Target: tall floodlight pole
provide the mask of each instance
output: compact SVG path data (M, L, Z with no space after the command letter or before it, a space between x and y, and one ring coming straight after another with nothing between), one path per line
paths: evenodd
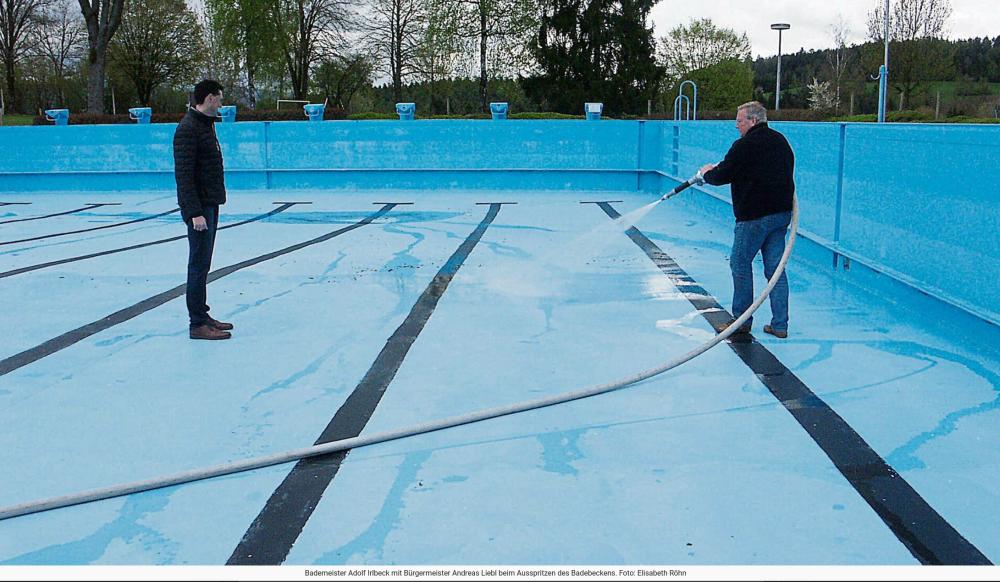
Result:
M778 59L777 64L777 78L776 85L775 108L776 111L780 111L781 83L781 77L782 31L790 29L790 24L784 23L775 23L771 25L771 29L779 31Z
M886 119L887 96L888 90L887 84L888 78L889 54L889 24L890 20L889 11L889 0L885 0L884 9L884 62L879 71L879 94L878 117L878 123L884 123Z

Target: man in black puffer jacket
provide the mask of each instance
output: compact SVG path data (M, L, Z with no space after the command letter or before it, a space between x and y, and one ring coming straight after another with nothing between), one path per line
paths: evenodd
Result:
M226 194L222 153L215 131L214 125L222 100L222 85L213 80L203 80L194 87L194 105L178 125L173 140L174 159L178 201L183 219L187 225L189 248L186 297L190 321L190 338L211 340L230 339L233 325L216 320L210 316L207 302L207 278L210 270L219 216L219 206L226 202Z
M721 163L704 165L701 169L705 182L714 185L731 184L732 199L736 223L730 262L734 286L732 313L736 319L749 308L753 300L753 283L752 262L759 251L762 255L765 275L769 280L775 271L785 248L785 235L790 222L794 191L794 153L783 135L768 127L766 109L759 102L750 102L738 107L736 125L741 137L733 144ZM763 331L779 338L787 338L789 289L786 275L783 271L769 297L772 313L771 325L764 325ZM753 319L749 319L739 331L749 332Z

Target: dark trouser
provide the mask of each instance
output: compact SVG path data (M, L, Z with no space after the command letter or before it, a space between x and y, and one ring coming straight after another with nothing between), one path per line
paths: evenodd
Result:
M207 303L207 280L211 265L218 222L219 206L205 206L203 215L207 224L207 229L203 231L195 231L189 220L187 224L187 234L189 245L189 255L187 275L186 299L191 328L202 325L209 321L209 307Z

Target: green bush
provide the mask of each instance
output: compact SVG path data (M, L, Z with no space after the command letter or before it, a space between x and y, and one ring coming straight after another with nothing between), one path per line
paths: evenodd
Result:
M237 110L236 121L304 121L308 119L301 109L271 110ZM135 123L127 113L114 115L106 114L71 113L69 119L69 125L116 124L126 124ZM186 113L158 113L154 112L151 117L151 123L177 123L184 117ZM327 107L324 112L324 120L333 120L344 119L345 115L343 109L332 107ZM53 125L43 116L36 116L33 120L33 125Z
M954 116L942 119L936 120L931 115L924 113L912 111L898 111L887 113L887 122L946 123L983 124L1000 124L1000 119L990 118L979 118L967 116ZM828 121L835 122L876 122L878 117L874 114L830 118Z
M550 112L520 112L507 115L509 119L530 120L559 119L583 119L585 116Z
M891 122L918 122L925 123L934 121L933 115L918 111L908 110L902 111L891 111L886 113L886 121ZM839 122L877 122L877 114L863 114L865 115L843 116L830 118L826 121Z
M736 59L728 59L707 67L690 72L687 77L698 85L698 95L699 109L712 110L731 110L734 119L736 107L751 100L753 93L753 72L749 63Z
M582 119L584 116L549 112L520 112L508 114L508 120L528 120L551 119ZM492 119L492 115L488 113L480 113L437 115L427 117L415 116L416 119L431 119L438 120L447 119L470 120L488 120ZM398 115L390 113L367 112L348 115L346 119L353 120L398 120Z
M351 114L347 116L347 120L380 120L399 119L397 114L374 112L362 112L360 113Z
M984 124L1000 124L1000 119L994 118L981 118L966 116L954 116L940 121L943 123Z
M16 126L33 125L33 115L11 114L7 114L3 116L3 126Z

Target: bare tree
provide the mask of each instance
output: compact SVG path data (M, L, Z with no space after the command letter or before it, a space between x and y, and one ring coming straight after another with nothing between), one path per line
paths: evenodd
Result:
M130 80L134 86L140 105L149 106L156 88L167 82L189 83L199 67L203 50L202 35L196 16L186 6L183 0L129 0L120 29L110 46L109 52L113 65Z
M201 78L218 80L225 88L231 88L227 96L231 100L236 100L237 96L234 91L238 86L240 75L240 60L237 55L226 50L225 42L220 31L213 26L207 11L195 12L202 31L202 38L201 42L204 47L204 57L201 63L202 67L200 74Z
M125 0L78 0L87 28L89 49L87 61L88 65L87 112L92 113L104 113L104 91L107 50L112 38L120 26Z
M843 77L851 63L851 53L848 46L848 42L851 32L849 27L842 15L838 15L838 20L830 28L830 33L834 42L834 49L828 53L827 58L831 70L834 89L835 109L839 111L841 100L841 89Z
M670 77L679 78L692 71L704 68L730 59L749 60L751 55L751 47L747 35L728 28L719 27L708 18L692 20L688 26L680 25L672 29L668 34L659 39L658 59Z
M425 0L427 7L427 22L415 62L415 67L420 78L427 83L429 96L429 112L432 116L435 111L435 91L438 81L453 74L457 66L461 40L458 35L459 13L455 10L456 6L451 0Z
M904 105L905 99L919 92L926 81L937 80L946 75L951 62L951 49L941 40L944 35L946 23L952 12L949 0L894 0L889 19L890 65L890 83L900 94L900 110ZM882 0L877 0L875 8L868 14L868 31L870 40L883 43L885 39L885 12Z
M370 52L376 58L380 68L390 76L393 88L393 96L396 102L402 101L402 82L417 73L417 61L427 20L426 5L423 0L370 0L369 13L367 19L361 28Z
M240 64L240 71L246 82L247 101L251 109L257 108L257 85L260 79L278 75L283 65L282 23L277 22L274 15L274 0L205 0L206 10L220 50Z
M284 25L282 34L285 64L291 80L294 99L304 99L308 96L310 71L322 57L332 55L343 43L343 35L351 20L353 3L348 0L276 0L274 4L275 18Z
M492 71L494 77L497 72L516 70L527 63L529 56L528 45L531 35L537 30L538 0L454 0L462 11L460 21L459 34L467 39L475 48L472 52L478 53L478 71L480 86L480 102L483 112L488 111L488 81Z
M332 104L346 111L350 110L351 104L356 94L365 87L371 86L372 80L372 74L374 69L371 57L362 53L355 52L337 55L323 60L318 67L316 75L316 81Z
M17 111L18 97L16 90L16 66L25 58L31 54L35 37L32 33L34 27L36 27L49 0L0 0L0 58L3 62L8 99L8 108Z
M46 63L49 70L55 95L59 104L64 104L66 99L66 75L82 57L86 41L86 31L75 0L59 0L48 7L43 13L35 32L37 39L34 44L36 55Z

